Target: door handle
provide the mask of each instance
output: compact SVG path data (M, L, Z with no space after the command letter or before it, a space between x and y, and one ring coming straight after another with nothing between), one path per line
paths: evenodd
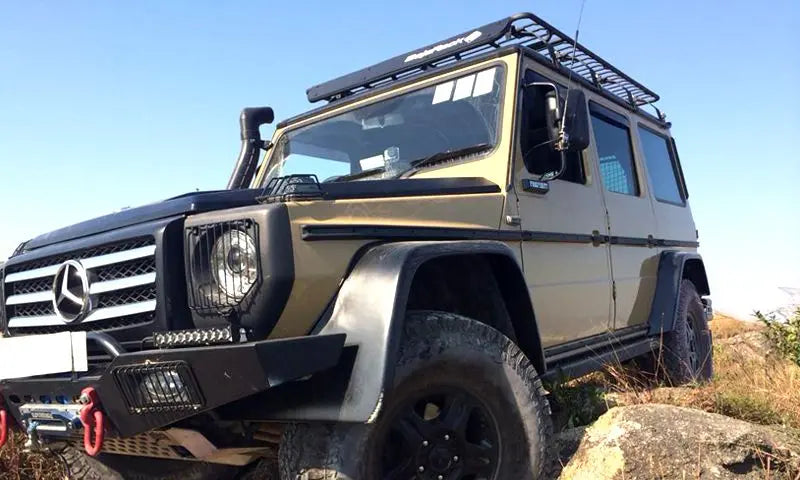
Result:
M516 215L507 215L505 219L506 223L511 226L517 226L521 225L521 217Z

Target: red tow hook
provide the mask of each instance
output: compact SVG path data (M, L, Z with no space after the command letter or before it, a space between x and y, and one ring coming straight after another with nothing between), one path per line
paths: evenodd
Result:
M84 406L80 410L80 419L84 429L84 447L87 454L91 456L96 456L102 449L104 437L104 416L102 412L98 407L100 402L96 391L91 387L87 387L81 392L80 401ZM95 439L92 444L92 436L93 432Z
M8 415L5 409L3 403L1 395L0 398L0 448L2 448L8 439L8 432L9 428L8 421Z

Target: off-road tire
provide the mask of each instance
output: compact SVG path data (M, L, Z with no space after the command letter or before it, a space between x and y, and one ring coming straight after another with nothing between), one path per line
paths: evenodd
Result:
M68 447L60 453L67 469L67 477L72 480L223 480L235 478L241 469L236 467L198 462L149 458L108 454L100 454L96 457L90 457L83 452L73 447Z
M658 367L657 373L673 386L677 386L695 382L705 382L711 380L713 373L713 358L712 339L702 302L693 283L685 279L681 281L676 322L672 331L664 333L662 339L662 347L656 359ZM695 340L692 346L690 337Z
M404 403L427 388L452 387L467 391L485 405L499 428L500 457L498 479L541 479L550 457L546 452L551 444L552 428L549 405L536 370L517 345L498 331L477 321L450 313L421 311L410 313L406 319L396 369L393 388L386 399L379 418L372 424L291 424L284 432L279 454L281 478L287 480L379 480L382 475L377 470L382 449L377 440Z

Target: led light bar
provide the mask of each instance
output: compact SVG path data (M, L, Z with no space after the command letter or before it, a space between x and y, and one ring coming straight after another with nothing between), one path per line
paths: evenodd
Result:
M192 346L211 345L229 343L233 343L233 335L230 327L216 327L212 328L207 328L184 330L161 332L154 333L154 343L157 348L163 348Z

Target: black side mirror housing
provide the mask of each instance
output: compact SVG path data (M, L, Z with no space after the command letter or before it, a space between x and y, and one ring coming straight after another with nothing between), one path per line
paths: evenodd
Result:
M566 139L566 151L572 152L581 151L587 148L590 144L589 121L589 115L584 92L576 89L571 89L568 94L568 98L566 102L564 124L564 131Z
M555 84L546 82L531 82L523 86L524 90L533 89L537 89L533 91L541 92L544 99L544 115L548 139L548 144L551 149L555 149L556 144L559 140L561 124L561 113L563 104L563 100L559 97L557 88Z

